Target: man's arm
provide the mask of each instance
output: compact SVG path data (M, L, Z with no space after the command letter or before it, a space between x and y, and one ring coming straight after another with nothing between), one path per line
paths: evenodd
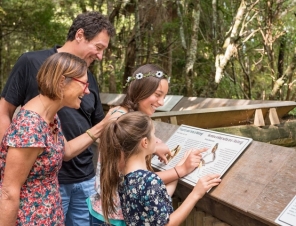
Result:
M14 113L17 107L8 102L2 97L0 100L0 126L1 124L0 131L0 141L1 141L6 131L10 124Z

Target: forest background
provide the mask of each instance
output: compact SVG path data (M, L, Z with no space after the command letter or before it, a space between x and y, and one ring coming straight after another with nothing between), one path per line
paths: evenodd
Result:
M110 42L109 47L105 52L103 60L94 62L90 68L96 77L101 91L107 93L124 93L123 86L126 80L139 65L150 63L160 64L171 77L169 94L176 95L238 99L275 100L295 100L296 96L295 90L296 42L295 34L296 0L250 0L246 1L226 0L107 0L0 0L0 89L2 90L13 66L20 55L24 52L50 48L57 44L63 44L72 21L79 13L95 10L109 16L110 20L115 26L117 34Z

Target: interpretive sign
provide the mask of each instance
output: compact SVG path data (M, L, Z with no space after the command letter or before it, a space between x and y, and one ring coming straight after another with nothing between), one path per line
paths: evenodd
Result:
M231 166L252 141L252 139L244 137L202 129L185 125L181 125L168 140L166 143L170 149L173 155L169 160L168 164L161 163L156 155L152 159L152 166L157 169L162 170L170 169L178 164L186 152L192 148L196 149L207 148L207 151L202 153L202 160L198 168L197 168L191 173L180 179L183 181L194 186L201 177L208 174L216 173L222 176Z

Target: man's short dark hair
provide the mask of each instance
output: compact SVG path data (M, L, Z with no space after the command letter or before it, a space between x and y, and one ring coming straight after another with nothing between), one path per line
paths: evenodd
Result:
M85 13L79 14L74 20L69 30L67 38L67 41L72 41L75 39L75 35L78 29L80 29L80 28L84 30L84 35L86 40L90 41L91 40L99 33L103 30L106 30L109 36L111 37L115 35L115 29L108 18L100 13L98 12L87 12Z

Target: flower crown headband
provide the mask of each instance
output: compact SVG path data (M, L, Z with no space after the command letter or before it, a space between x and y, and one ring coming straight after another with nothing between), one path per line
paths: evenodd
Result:
M126 81L126 83L123 88L126 88L132 81L137 80L148 77L152 76L154 77L161 78L165 78L169 81L167 82L170 83L170 77L162 72L163 71L157 71L155 74L151 72L149 72L145 74L141 73L137 73L134 77L128 77Z

